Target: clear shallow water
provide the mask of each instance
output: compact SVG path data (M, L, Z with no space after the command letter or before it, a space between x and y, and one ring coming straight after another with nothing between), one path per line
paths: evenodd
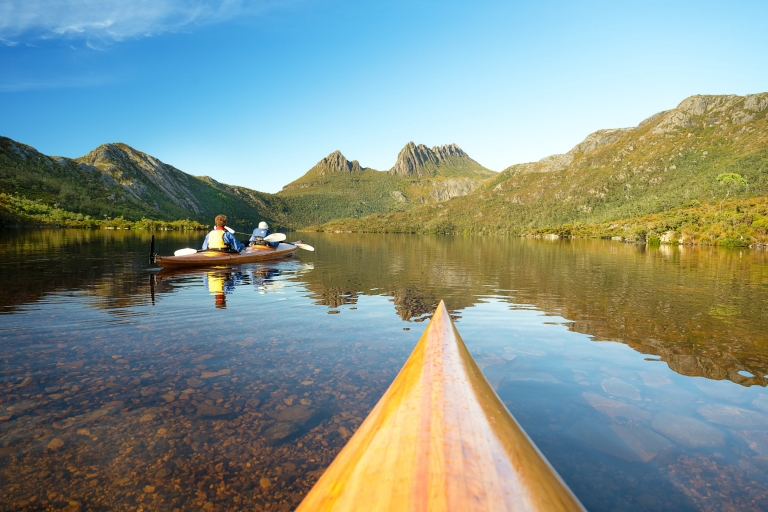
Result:
M0 234L0 474L0 501L10 509L148 509L293 509L377 401L412 350L439 298L445 300L469 349L504 402L589 510L768 510L768 394L764 388L768 361L768 273L765 252L649 249L611 242L548 242L499 238L333 235L303 235L318 251L278 262L168 274L147 267L149 234L124 232L32 231ZM198 244L199 234L158 234L160 253Z

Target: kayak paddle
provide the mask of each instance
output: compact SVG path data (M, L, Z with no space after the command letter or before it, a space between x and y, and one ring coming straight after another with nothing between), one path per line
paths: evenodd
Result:
M264 241L269 242L281 242L285 240L286 239L286 235L282 233L274 233L264 237Z
M174 252L174 256L182 256L194 254L198 252L198 250L191 248L185 248L183 249L179 249Z
M310 245L297 242L292 243L286 242L287 244L297 246L295 247L309 251L315 251L314 247Z

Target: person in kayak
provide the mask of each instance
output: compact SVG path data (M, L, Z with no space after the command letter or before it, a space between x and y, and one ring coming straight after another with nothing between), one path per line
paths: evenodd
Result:
M211 249L235 252L239 252L244 248L244 244L237 241L234 235L225 230L227 219L226 215L220 214L215 217L215 228L207 234L202 246L203 250Z
M251 246L262 246L277 247L279 244L279 242L267 242L263 239L270 234L268 223L261 221L256 229L254 229L253 233L249 240Z

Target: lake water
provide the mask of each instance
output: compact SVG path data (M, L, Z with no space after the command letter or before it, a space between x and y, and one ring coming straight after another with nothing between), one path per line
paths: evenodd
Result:
M607 241L547 241L489 237L302 234L317 250L277 262L165 274L148 265L149 232L44 230L0 232L0 502L6 510L64 509L69 510L290 510L295 507L391 383L420 336L438 300L444 299L468 348L505 404L589 510L768 510L768 253L759 251L637 246ZM202 233L157 233L160 254L201 243Z

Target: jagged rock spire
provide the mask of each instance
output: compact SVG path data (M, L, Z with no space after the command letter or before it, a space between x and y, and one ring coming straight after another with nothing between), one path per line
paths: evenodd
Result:
M390 173L397 175L422 177L428 175L434 174L434 166L439 165L452 157L469 157L460 147L455 144L436 146L431 149L422 144L416 145L410 141L399 153L397 160Z

